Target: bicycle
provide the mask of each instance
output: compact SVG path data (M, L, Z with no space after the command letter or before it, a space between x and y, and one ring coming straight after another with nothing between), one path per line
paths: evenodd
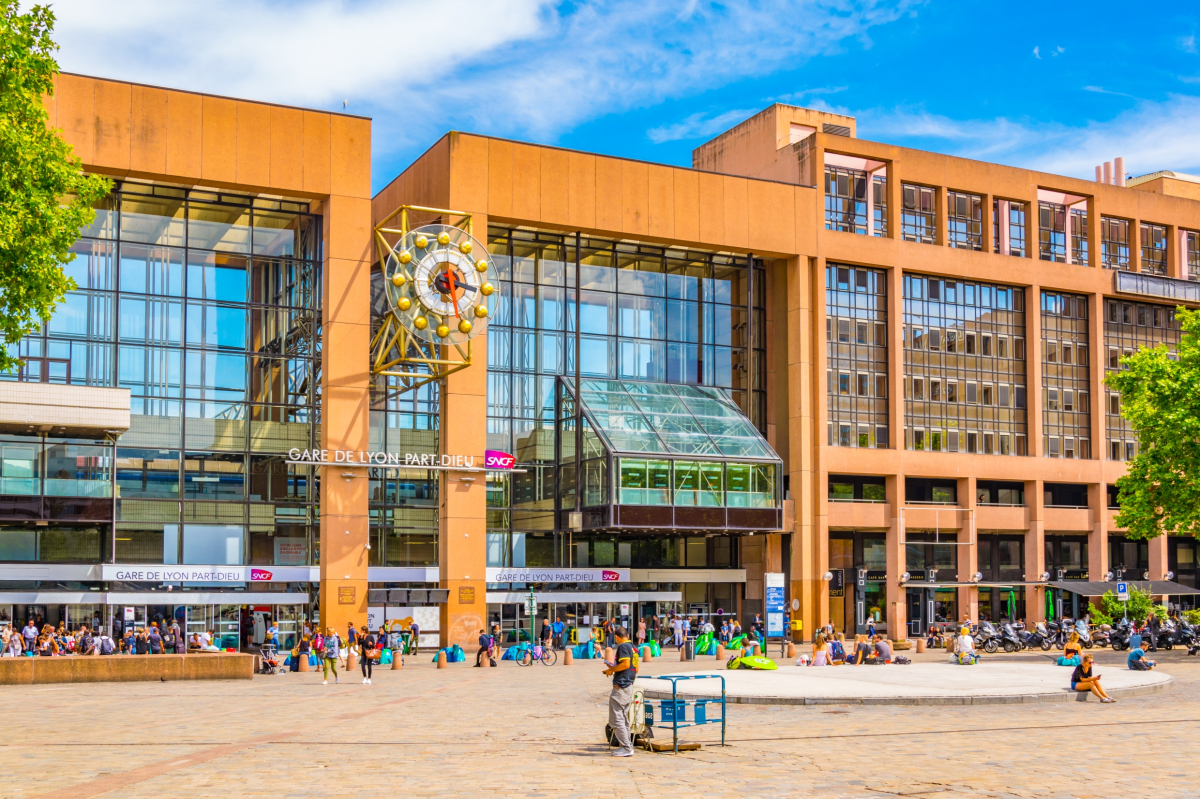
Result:
M549 647L544 647L538 644L525 651L522 657L517 659L518 665L523 666L531 665L535 659L539 661L544 665L553 666L557 660L557 656L553 649Z

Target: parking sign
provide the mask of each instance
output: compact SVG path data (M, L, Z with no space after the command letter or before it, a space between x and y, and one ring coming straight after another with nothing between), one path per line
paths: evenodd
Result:
M1119 582L1117 585L1117 597L1119 601L1125 602L1129 601L1128 584L1124 582Z

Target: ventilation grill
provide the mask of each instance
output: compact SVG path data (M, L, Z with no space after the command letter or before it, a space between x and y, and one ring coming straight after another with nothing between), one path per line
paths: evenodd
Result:
M823 123L822 128L824 133L829 134L850 137L851 133L850 128L846 126Z

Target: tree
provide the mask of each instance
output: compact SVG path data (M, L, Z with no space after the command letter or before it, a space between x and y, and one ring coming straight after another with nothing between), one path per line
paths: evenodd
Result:
M1165 345L1143 349L1120 360L1124 370L1107 375L1106 384L1121 395L1121 412L1139 436L1139 453L1128 465L1128 473L1117 481L1120 509L1115 521L1132 539L1149 539L1165 533L1200 535L1200 313L1181 308L1176 311L1183 333L1176 358L1171 358Z
M58 66L52 54L57 48L51 37L55 17L48 7L36 6L23 15L15 0L0 0L0 332L4 345L15 345L24 335L36 331L47 320L67 292L76 286L63 272L62 265L74 257L70 250L82 229L94 220L93 204L109 192L111 184L106 178L82 173L81 163L57 130L50 130L42 96L52 95ZM20 363L5 347L0 347L0 370L11 371Z
M1130 584L1129 588L1129 600L1122 603L1112 591L1106 591L1101 598L1103 613L1112 620L1127 617L1135 621L1140 622L1147 618L1153 607L1152 597L1148 592L1144 592Z

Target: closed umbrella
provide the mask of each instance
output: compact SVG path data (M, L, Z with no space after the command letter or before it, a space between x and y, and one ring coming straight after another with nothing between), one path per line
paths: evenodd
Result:
M1045 606L1046 608L1045 613L1048 620L1054 619L1054 605L1052 591L1050 588L1045 591Z
M1015 598L1015 590L1010 589L1008 600L1008 616L1010 620L1015 620L1016 616L1015 611L1016 611Z

